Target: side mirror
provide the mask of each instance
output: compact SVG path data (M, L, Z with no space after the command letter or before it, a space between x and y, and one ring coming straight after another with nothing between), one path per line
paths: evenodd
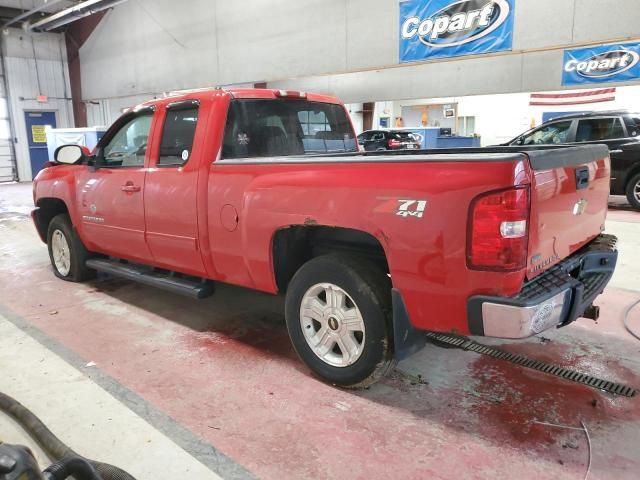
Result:
M525 140L524 136L521 136L517 138L515 142L516 145L523 145Z
M54 157L54 161L59 164L66 164L71 165L76 164L83 160L89 153L88 148L77 145L65 145L58 148L55 152Z

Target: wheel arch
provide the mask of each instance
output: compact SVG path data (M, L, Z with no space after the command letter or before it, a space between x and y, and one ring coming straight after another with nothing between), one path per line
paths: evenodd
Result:
M293 276L302 265L313 258L330 253L341 253L352 254L372 261L386 274L390 273L387 255L381 242L373 235L365 231L351 228L316 225L291 225L277 230L273 235L271 252L273 274L278 291L284 292Z
M69 214L70 212L68 207L62 199L50 197L38 199L36 206L37 208L34 213L34 222L39 235L42 241L46 243L48 227L52 219L59 214Z
M373 261L386 275L391 273L388 256L381 241L370 233L356 229L315 225L292 225L275 231L272 242L272 255L273 273L278 290L284 292L293 276L304 263L320 255L331 253L347 253ZM398 288L391 288L390 294L393 313L392 318L392 338L394 355L399 360L406 358L424 346L426 337L412 326L402 294Z
M640 162L639 162L631 168L627 174L625 179L624 180L624 193L626 194L628 188L631 181L636 175L640 174Z

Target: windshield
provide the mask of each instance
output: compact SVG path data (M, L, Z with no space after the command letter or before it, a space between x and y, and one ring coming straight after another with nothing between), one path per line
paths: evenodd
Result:
M279 100L245 99L232 101L229 108L222 153L222 158L230 159L346 152L357 152L358 148L355 136L345 110L341 105L290 99Z
M565 143L567 140L568 134L572 124L572 121L562 121L543 126L529 135L525 136L521 142L521 144L526 145L557 144Z

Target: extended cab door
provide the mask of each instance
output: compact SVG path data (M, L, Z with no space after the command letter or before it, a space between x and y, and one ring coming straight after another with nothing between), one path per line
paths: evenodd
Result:
M86 169L79 177L78 194L78 207L81 214L83 240L92 249L115 256L145 263L151 261L151 255L145 240L145 224L143 188L145 181L148 145L153 121L153 109L146 108L122 117L105 135L96 154L95 167Z
M169 104L159 111L159 140L151 147L151 161L145 184L145 204L147 241L156 264L168 269L198 276L206 276L198 236L197 202L199 169L203 161L202 148L206 132L206 123L198 100L188 100Z

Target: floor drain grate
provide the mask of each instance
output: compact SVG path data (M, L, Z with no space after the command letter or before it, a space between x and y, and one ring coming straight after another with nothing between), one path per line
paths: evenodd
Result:
M634 388L614 382L597 378L589 375L555 365L531 359L518 354L514 354L494 347L478 343L466 337L442 333L428 332L426 337L434 343L442 346L458 348L489 356L498 359L507 361L518 365L589 386L616 395L628 397L634 397L637 392Z

